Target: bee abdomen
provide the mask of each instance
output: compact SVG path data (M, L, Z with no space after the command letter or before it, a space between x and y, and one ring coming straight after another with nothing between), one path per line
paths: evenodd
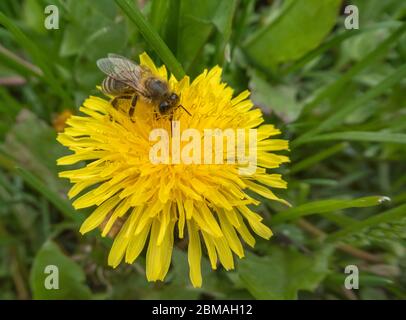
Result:
M120 94L125 93L128 91L129 87L125 84L110 77L107 77L103 80L102 85L102 91L107 94L116 95Z

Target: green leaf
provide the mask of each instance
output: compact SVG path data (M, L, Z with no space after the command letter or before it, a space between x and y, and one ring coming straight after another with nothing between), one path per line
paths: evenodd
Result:
M354 77L383 57L387 52L392 45L399 39L406 30L406 23L404 23L400 26L374 50L357 63L350 68L336 80L333 82L328 84L319 91L318 94L313 97L311 97L304 107L304 111L309 111L327 98L333 96L343 88L343 86L354 79Z
M250 78L249 86L252 93L252 99L256 105L260 106L263 110L273 112L276 114L286 123L294 121L299 117L301 110L303 106L296 101L297 90L294 86L278 85L273 85L263 78L256 72L250 72L251 77Z
M223 55L225 44L228 40L230 36L232 20L235 7L235 0L220 1L212 0L206 1L182 1L180 12L180 19L178 41L177 55L179 59L183 64L188 73L195 73L200 72L202 68L206 67L201 55L210 37L214 34L218 35L217 51L213 54L219 58Z
M60 48L60 54L62 57L81 54L77 59L85 56L92 60L93 67L97 59L111 52L119 53L127 42L127 32L124 21L115 21L116 7L112 2L104 0L93 3L82 1L70 1L68 9L69 11L69 17L72 21L64 29L63 39Z
M327 237L327 241L332 242L342 239L352 234L359 232L364 229L375 226L380 224L387 223L395 222L399 220L406 215L406 203L395 208L388 210L381 214L375 215L360 222L355 223L348 227L334 233Z
M151 27L143 15L133 2L126 0L115 0L116 3L136 26L145 39L150 45L154 49L170 71L172 72L177 79L181 79L185 74L181 64L177 61L175 57L168 47L160 37L158 33Z
M149 15L149 20L151 24L151 25L158 33L162 34L161 32L166 18L168 17L168 6L170 2L167 0L152 0L151 9Z
M3 113L7 114L11 116L15 116L21 109L22 107L18 101L3 87L0 87L0 112Z
M321 55L328 50L332 48L338 47L341 43L348 39L357 37L361 35L366 37L370 36L369 32L376 32L381 30L385 30L388 28L398 27L403 23L396 21L386 21L367 26L357 30L345 30L337 34L333 34L330 39L329 39L318 47L304 55L304 56L296 61L292 64L282 69L280 73L283 76L298 70L317 57Z
M22 11L23 16L26 23L29 28L36 31L37 32L41 33L45 33L46 29L44 27L44 9L40 2L36 1L29 0L25 0L23 4Z
M311 167L316 164L328 158L341 151L348 146L348 143L343 142L345 143L340 143L333 146L329 148L325 149L314 155L304 159L299 162L295 163L291 166L290 172L291 174L296 173L302 171L307 168Z
M58 192L64 192L69 184L56 178L59 170L56 164L56 160L60 157L66 154L67 150L56 141L56 131L30 111L23 109L19 114L16 121L10 131L7 133L5 141L2 146L9 156L12 156L18 165L36 174L49 188Z
M0 60L3 65L8 67L12 70L26 77L33 75L41 78L43 75L42 71L37 67L19 57L11 51L0 45Z
M36 177L28 171L21 168L16 168L18 173L24 180L24 181L48 200L63 214L68 218L74 220L78 222L83 222L84 218L78 213L66 199L61 198L61 196L53 191L38 178Z
M273 223L279 223L284 222L290 220L294 220L307 215L324 213L327 212L331 212L344 209L356 207L367 207L379 205L386 201L390 199L383 196L370 196L361 198L349 200L331 199L311 202L289 209L279 213L271 219Z
M406 144L406 134L397 133L377 132L349 131L351 132L339 132L317 135L312 137L304 138L301 143L306 143L310 142L319 141L344 140L349 141L359 141L380 142L397 143L402 144Z
M282 248L278 246L272 246L269 250L269 255L261 257L248 253L246 258L239 262L237 271L241 281L245 288L257 299L297 299L298 291L303 290L315 290L319 284L329 272L328 267L328 260L334 248L326 246L323 250L316 252L311 255L305 255L292 248Z
M233 24L233 20L235 13L237 4L237 0L231 0L227 1L221 1L222 6L219 5L217 13L213 18L213 22L217 29L218 35L216 43L215 63L222 65L226 54L225 50L231 36Z
M7 155L12 157L15 162L15 166L22 167L16 171L26 182L30 186L41 194L47 199L67 217L79 222L83 220L78 212L75 211L67 199L61 196L67 192L69 186L68 182L58 178L58 168L55 161L60 157L66 154L66 149L56 141L56 131L44 122L37 118L34 114L27 110L23 110L18 116L18 120L7 134L5 143L1 147L6 151Z
M80 266L64 254L54 242L48 240L38 252L36 256L31 270L30 279L30 284L34 299L47 299L51 300L72 299L91 299L91 292L89 288L85 283L85 275ZM58 267L59 279L59 289L46 289L45 284L46 278L52 275L52 273L45 273L46 267L51 265Z
M277 64L298 59L311 50L318 46L335 24L341 0L327 0L323 1L315 0L308 0L306 1L287 1L284 9L279 16L271 23L260 30L245 42L244 47L244 51L255 64L265 69L274 69Z
M82 32L78 27L73 24L68 24L70 25L67 25L64 31L63 39L60 48L60 56L65 57L76 54L80 51L81 45L83 42L83 36Z
M180 18L180 14L181 0L170 0L166 1L168 6L166 14L167 14L164 20L165 24L164 33L164 38L165 42L171 50L176 55L178 48L178 40L179 30ZM154 11L154 8L150 9Z
M403 80L406 75L406 64L404 64L394 72L381 81L380 83L367 91L354 100L349 103L320 123L317 127L310 130L302 135L292 142L292 146L295 147L303 143L307 139L315 135L320 132L330 130L336 127L350 114L354 112L358 109L362 107L368 102L374 98L382 94L399 82Z
M68 105L71 104L71 98L62 87L59 78L53 73L53 69L50 67L54 64L50 64L47 58L48 55L44 52L16 26L14 22L8 18L0 11L0 23L7 29L11 32L15 39L19 44L23 48L30 54L33 60L38 66L42 70L43 74L42 78L56 94L60 96L64 101L64 103Z

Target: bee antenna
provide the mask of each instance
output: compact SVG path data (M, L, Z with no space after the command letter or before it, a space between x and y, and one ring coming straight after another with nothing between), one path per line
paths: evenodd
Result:
M182 105L177 106L180 107L190 116L192 116L192 114Z

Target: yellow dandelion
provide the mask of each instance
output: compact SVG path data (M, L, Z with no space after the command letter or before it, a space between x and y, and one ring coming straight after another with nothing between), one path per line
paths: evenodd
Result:
M180 96L180 103L190 114L179 108L174 111L173 120L178 121L181 131L192 127L204 136L204 129L241 129L245 131L256 128L255 154L257 167L252 174L242 174L241 168L246 167L246 163L219 161L212 163L191 161L193 163L153 163L150 156L151 148L157 143L150 139L150 132L157 128L172 129L169 117L157 117L154 106L139 98L131 120L128 112L130 101L120 99L118 108L113 107L110 100L90 96L79 110L86 116L71 116L67 122L68 127L58 137L58 141L75 153L58 159L58 165L70 165L84 160L88 163L80 169L61 172L60 177L69 179L74 184L68 194L69 198L75 198L73 205L76 209L96 207L92 214L84 221L79 232L83 234L102 225L102 236L108 235L117 220L125 220L115 238L108 259L108 264L116 268L124 258L125 263L133 263L147 244L146 263L146 276L149 281L163 280L169 270L174 242L185 237L188 241L188 258L191 282L195 288L202 285L201 267L202 243L205 247L212 267L216 269L219 262L227 271L234 268L233 252L240 258L244 257L244 250L240 239L253 248L255 240L247 225L259 236L269 240L273 233L262 221L262 217L250 209L250 205L256 206L260 203L251 195L256 194L269 199L287 203L275 195L269 188L286 188L286 183L279 174L268 174L267 169L276 168L290 159L286 156L276 154L272 151L288 150L288 141L269 138L281 133L273 125L265 124L262 114L248 98L249 92L245 91L233 98L233 90L221 81L222 68L216 67L205 71L190 83L188 76L179 81L172 76L168 77L165 66L157 68L145 53L140 56L140 64L147 67L157 76L168 81L170 88ZM251 146L246 141L242 143L243 151L249 154ZM187 142L180 142L182 153L186 152ZM229 156L222 152L222 157ZM170 161L175 156L170 154Z

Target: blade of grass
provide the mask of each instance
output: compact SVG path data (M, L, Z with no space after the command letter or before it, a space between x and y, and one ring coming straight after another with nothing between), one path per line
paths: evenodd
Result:
M335 211L349 208L358 207L366 207L375 206L380 204L389 199L383 196L369 196L350 200L332 199L316 201L304 204L287 210L279 213L271 219L273 223L279 223L300 218L307 215L316 214Z
M12 87L16 87L24 85L27 82L25 78L18 75L14 75L10 76L0 77L0 86Z
M378 96L405 78L406 74L406 63L399 68L395 72L388 76L377 85L369 90L347 105L334 113L315 128L310 130L294 140L291 144L292 147L296 147L304 142L307 139L322 131L330 130L340 124L349 114L353 112L357 109L363 106L370 100Z
M336 241L351 234L358 232L366 228L370 227L384 223L388 223L396 221L405 216L406 216L406 203L395 208L388 210L383 213L373 216L355 224L329 235L326 239L327 241L332 242Z
M11 158L6 155L2 149L0 149L0 167L5 169L11 172L13 172L15 169L15 163Z
M215 58L214 63L223 66L226 55L226 48L229 43L232 31L234 18L237 5L237 0L229 0L226 4L224 12L226 17L226 27L221 31L217 34L216 45L216 52L214 56Z
M23 76L32 75L39 77L42 77L43 75L42 71L37 67L14 54L14 53L1 45L0 46L0 59L4 64L17 72Z
M179 23L180 11L181 1L177 0L169 0L169 7L168 11L167 22L165 26L164 35L165 42L167 43L171 51L177 56L178 50L178 41L179 27Z
M35 63L41 70L43 73L42 79L47 83L54 92L56 94L61 97L66 105L70 105L73 104L70 97L63 88L60 83L58 78L54 75L50 66L49 59L47 59L47 55L40 50L38 46L25 35L13 22L2 13L0 11L0 22L14 37L21 47L25 49L28 52Z
M328 212L320 214L324 217L324 218L332 222L341 227L345 227L355 222L356 220L347 216L342 213L337 212Z
M10 95L6 89L2 87L0 87L0 110L4 109L4 112L10 115L15 116L16 116L21 109L22 107L14 98L14 97Z
M301 58L290 65L284 68L280 72L280 76L284 76L301 68L309 62L331 48L335 47L347 39L365 33L381 29L394 27L398 27L403 23L396 21L389 21L375 24L361 29L346 30L336 34L320 46L315 49L311 51Z
M312 166L317 163L322 161L329 157L330 157L335 154L342 151L349 144L345 143L340 143L333 146L305 159L295 164L291 167L290 173L296 173L301 171Z
M163 24L165 23L165 20L168 16L168 1L166 0L153 0L151 6L151 8L149 16L149 20L151 24L151 25L158 33L162 31Z
M376 61L383 57L395 41L400 38L402 34L406 31L406 23L404 23L397 29L385 40L375 49L367 55L360 61L350 68L347 72L340 76L337 80L330 84L320 91L318 95L314 97L311 101L305 104L303 108L303 112L311 110L312 108L316 106L325 99L336 92L363 70L372 65Z
M363 274L360 278L360 283L361 285L370 286L383 286L391 284L393 284L393 280L390 279L382 276L380 276L369 274ZM345 274L334 273L336 274L329 275L326 279L326 281L331 282L335 285L340 286L344 283L345 283L345 278L348 276Z
M144 17L140 10L136 6L134 3L127 0L115 0L116 3L128 17L135 25L146 40L156 52L168 68L177 79L181 79L185 74L185 73L182 67L168 47L164 42L159 35L150 25Z
M29 186L38 192L54 205L64 216L77 222L83 222L83 217L78 211L74 210L72 206L66 201L61 198L57 193L52 190L39 179L27 170L17 166L16 171L23 179Z
M242 37L244 32L248 26L251 17L254 10L255 4L255 0L243 0L238 2L238 8L237 12L238 16L239 16L235 22L231 35L232 39L231 44L231 51L234 51L235 47L239 45L242 41Z
M300 143L305 143L317 141L328 141L335 140L358 141L381 142L398 143L402 144L406 144L406 134L397 133L375 132L352 131L348 132L338 132L319 135L311 137L305 138Z

